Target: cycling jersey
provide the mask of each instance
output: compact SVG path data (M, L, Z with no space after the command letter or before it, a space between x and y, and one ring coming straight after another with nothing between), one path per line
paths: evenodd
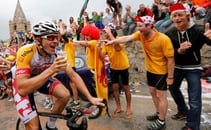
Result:
M48 68L53 62L56 57L56 55L52 55L47 57L44 57L40 55L37 49L37 45L35 44L28 44L19 49L17 53L16 71L15 76L16 76L24 74L31 75L31 77L38 75ZM16 79L14 77L13 90L14 98L17 112L19 116L23 123L26 123L32 119L37 116L37 114L35 108L35 104L33 100L32 99L32 94L29 95L24 97L19 95L16 83ZM40 92L46 94L51 94L56 86L62 83L57 79L52 77L42 86L37 90Z

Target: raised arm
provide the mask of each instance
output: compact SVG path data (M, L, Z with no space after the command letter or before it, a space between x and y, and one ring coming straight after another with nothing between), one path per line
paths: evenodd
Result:
M112 41L107 41L106 45L114 44L125 43L130 42L128 41L133 41L134 39L133 35L126 35L128 36L124 36L117 38L119 39L110 40Z

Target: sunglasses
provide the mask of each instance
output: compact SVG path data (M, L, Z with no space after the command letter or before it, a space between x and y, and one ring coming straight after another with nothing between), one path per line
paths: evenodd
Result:
M54 41L56 38L57 42L59 40L59 36L53 35L44 35L46 36L42 36L41 38L46 39L49 41Z

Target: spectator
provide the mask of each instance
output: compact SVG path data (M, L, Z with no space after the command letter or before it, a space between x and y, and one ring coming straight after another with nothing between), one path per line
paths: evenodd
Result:
M136 14L140 17L145 16L151 16L152 18L153 14L150 8L145 7L145 5L144 4L140 4L139 7L138 11L136 12L139 14Z
M178 3L171 6L170 5L171 17L175 27L172 28L166 32L173 44L174 49L175 61L175 65L174 80L175 81L169 88L171 94L177 106L177 113L170 118L177 120L187 119L185 125L181 130L200 130L200 124L202 104L201 93L201 82L200 80L202 67L201 66L201 56L200 51L203 45L206 43L211 46L211 31L209 28L209 24L206 24L205 31L202 26L195 24L191 21L191 15L181 3ZM181 83L185 78L187 82L188 97L189 101L188 100L188 107L185 102L184 97L180 89Z
M195 12L196 19L198 19L198 20L205 17L206 13L206 10L203 6L206 0L192 0L192 2Z
M69 18L69 25L70 23L68 31L69 32L73 35L72 36L73 40L77 40L77 35L78 27L79 27L77 23L72 16Z
M210 4L207 9L207 12L205 16L204 23L205 23L209 22L211 25L211 1Z
M103 22L102 20L104 26L105 26L110 23L113 23L113 14L111 13L109 8L106 8L105 10L105 14L103 18Z
M103 17L103 13L98 14L96 11L93 11L92 14L92 22L94 22L94 24L98 29L102 30L104 27L103 23L102 22Z
M112 85L113 93L115 100L116 104L116 108L112 116L114 118L118 117L120 113L124 112L123 111L121 105L120 99L119 84L120 80L119 82L120 78L121 80L126 97L126 101L127 105L126 106L125 119L130 119L132 118L131 101L131 94L129 86L129 71L128 73L129 66L129 62L127 54L125 49L125 45L123 44L116 44L107 46L99 44L98 47L98 49L100 53L101 59L105 59L105 56L108 55L110 62L110 72ZM117 38L117 33L115 28L111 24L109 27L109 25L105 27L104 32L105 38L108 40L113 40Z
M145 61L146 65L145 65L147 72L147 80L149 87L149 91L152 97L156 111L156 113L152 115L147 116L147 120L151 120L155 122L148 126L148 130L158 130L165 129L166 127L165 118L166 120L166 115L168 107L167 94L167 85L171 85L173 83L174 63L174 53L171 41L170 40L167 36L161 33L160 33L153 29L153 23L154 23L153 19L149 16L143 16L142 18L141 16L142 22L137 22L137 27L138 31L130 35L121 37L117 39L110 41L107 42L107 45L112 44L122 43L126 43L133 40L139 40L142 44L145 55Z
M106 0L106 2L110 9L113 13L113 21L116 27L118 28L122 28L122 17L121 19L122 15L122 6L121 2L118 1L120 0Z
M170 26L172 22L170 18L169 9L168 9L170 4L172 3L160 3L162 4L158 5L158 8L161 8L159 9L161 12L161 16L160 20L158 20L155 24L155 28L159 31L163 33L164 33L168 26Z
M80 40L81 38L81 31L83 27L89 23L90 19L88 13L85 11L83 14L82 19L78 18L78 24L79 26L77 32L77 40Z
M73 41L72 34L68 32L63 31L61 30L65 30L65 26L61 26L60 28L60 32L62 36L61 43L59 45L60 48L57 48L65 51L63 52L66 52L67 59L68 63L72 68L75 72L76 71L75 64L75 55L76 47L73 43ZM70 106L73 108L78 109L80 108L80 101L78 95L78 91L76 86L74 82L70 81L70 85L72 92L73 96L73 100L70 102ZM66 33L61 33L64 32Z
M0 71L8 70L10 66L11 62L1 56L0 57Z
M211 25L211 1L210 0L206 0L206 1L203 5L203 6L206 10L206 15L205 16L204 23L205 23L209 22Z
M129 35L133 33L136 27L135 16L136 18L136 13L131 11L131 6L130 5L126 5L125 9L126 11L126 12L123 18L124 25L123 26L123 34L125 35Z
M74 41L75 46L76 45L85 46L86 48L86 58L87 66L90 71L94 73L95 67L95 57L96 49L98 41L100 38L100 32L98 28L92 25L89 24L83 27L82 32L81 32L85 39L80 41Z

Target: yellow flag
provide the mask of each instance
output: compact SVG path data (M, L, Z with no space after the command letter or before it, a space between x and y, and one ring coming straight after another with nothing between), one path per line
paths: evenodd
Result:
M108 84L106 71L104 63L100 58L98 52L98 50L96 50L95 61L95 74L96 90L97 96L100 98L106 99L108 102ZM102 113L102 115L105 115L105 108Z

